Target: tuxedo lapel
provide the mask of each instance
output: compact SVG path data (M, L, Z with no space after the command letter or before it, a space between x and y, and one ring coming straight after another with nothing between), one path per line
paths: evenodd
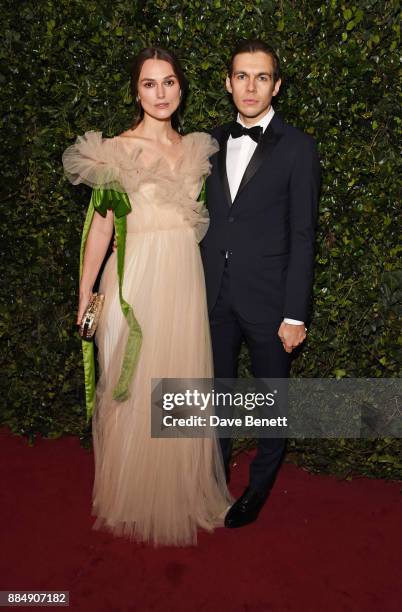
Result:
M227 142L229 135L228 131L223 130L222 135L219 141L220 149L218 153L218 165L219 173L223 189L226 196L228 205L231 206L232 204L231 194L227 175L226 164Z
M282 123L278 116L275 114L265 131L261 140L257 146L244 173L238 190L233 203L236 201L241 192L250 181L261 166L262 162L270 156L282 136ZM226 146L225 148L225 157L226 155Z

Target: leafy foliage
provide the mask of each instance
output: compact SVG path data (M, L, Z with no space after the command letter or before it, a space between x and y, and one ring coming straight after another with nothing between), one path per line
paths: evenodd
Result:
M133 117L128 75L132 56L145 45L160 44L177 50L190 82L190 96L184 121L185 131L207 129L232 117L233 109L223 86L227 61L234 44L242 37L261 36L279 50L284 76L277 108L287 120L315 136L319 145L323 174L314 292L314 310L307 344L295 362L294 375L310 377L392 377L398 375L398 341L395 326L399 315L401 272L398 268L398 166L397 145L401 124L396 100L399 86L397 47L400 37L397 0L358 0L350 2L308 0L207 2L196 0L173 1L93 0L23 1L18 5L8 0L3 3L0 60L1 101L3 112L1 252L4 259L1 308L3 422L33 440L36 434L56 437L66 432L90 439L85 423L80 347L74 327L80 233L89 197L86 187L72 188L62 176L61 152L86 130L96 129L111 137L129 126ZM300 442L292 444L306 466L336 471L348 465L355 472L396 477L399 463L381 461L383 441ZM401 448L398 441L387 441L387 457L395 457ZM243 352L242 371L247 374L248 358Z

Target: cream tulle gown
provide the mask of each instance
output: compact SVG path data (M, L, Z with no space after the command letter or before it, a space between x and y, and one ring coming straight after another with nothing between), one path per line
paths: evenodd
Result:
M139 361L130 388L130 399L120 403L112 400L112 391L118 380L127 333L127 324L119 304L116 253L111 254L102 275L100 291L105 294L105 304L96 335L100 372L92 427L95 459L95 475L93 498L94 529L103 529L140 541L151 541L156 545L189 545L197 543L197 527L211 531L222 524L225 511L232 501L227 489L218 443L215 438L170 439L150 438L151 378L208 378L213 376L212 356L203 272L198 243L205 233L209 222L205 207L197 201L203 178L209 171L209 158L219 147L206 133L192 133L183 138L183 154L172 169L166 159L150 157L149 149L143 150L139 140L127 137L103 138L99 132L88 132L66 151L63 160L66 173L74 184L81 182L91 186L116 187L128 194L132 209L127 218L127 233L123 293L125 299L132 307L142 330L143 338Z

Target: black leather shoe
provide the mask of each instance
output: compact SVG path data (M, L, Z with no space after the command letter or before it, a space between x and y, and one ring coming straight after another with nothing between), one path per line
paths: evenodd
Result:
M266 500L267 495L257 490L248 487L241 496L231 507L225 517L224 523L227 528L236 528L244 526L253 522L257 519L258 515Z

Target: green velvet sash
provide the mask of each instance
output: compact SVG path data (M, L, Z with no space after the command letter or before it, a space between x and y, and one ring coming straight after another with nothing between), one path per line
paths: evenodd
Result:
M119 296L121 308L127 322L129 330L119 379L113 393L113 398L117 401L125 401L129 396L129 385L135 370L139 355L142 341L142 333L131 306L124 300L122 291L124 274L124 265L127 227L126 216L132 210L127 194L108 189L97 188L93 190L83 229L80 253L80 280L82 275L83 262L86 243L95 211L105 217L108 209L112 209L114 213L114 223L117 246L117 266L119 286ZM86 411L87 423L94 412L96 385L95 376L94 346L93 341L82 340L82 345L85 381Z
M199 196L197 201L203 201L206 206L206 181L204 178L203 182Z

